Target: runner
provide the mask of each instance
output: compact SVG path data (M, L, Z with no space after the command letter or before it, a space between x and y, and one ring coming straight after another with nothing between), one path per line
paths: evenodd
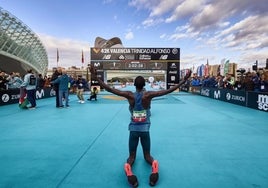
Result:
M145 79L141 76L136 77L134 84L136 88L136 92L128 91L123 91L116 89L112 88L97 77L97 72L95 68L91 66L91 72L92 78L98 81L99 85L108 91L116 95L124 97L128 100L129 104L129 108L131 115L131 119L129 125L129 132L130 130L129 139L129 156L124 166L125 171L129 184L133 187L138 187L138 179L133 173L131 169L136 157L136 152L138 144L140 139L143 151L144 158L152 167L152 171L149 180L149 184L153 187L157 182L159 177L158 170L158 161L152 157L150 152L151 144L149 131L150 127L150 114L151 100L155 97L163 96L174 91L184 84L191 74L191 72L188 73L182 81L178 84L166 90L154 91L144 91Z

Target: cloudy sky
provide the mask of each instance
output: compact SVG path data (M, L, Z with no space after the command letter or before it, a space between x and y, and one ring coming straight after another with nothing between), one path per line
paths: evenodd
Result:
M177 47L181 48L181 68L188 68L206 63L208 58L209 64L220 64L220 61L224 58L236 63L241 67L247 68L252 66L252 64L258 60L260 66L264 67L268 56L268 0L149 0L0 0L0 6L18 18L32 29L40 38L47 50L49 61L49 67L53 67L57 65L56 60L56 49L59 48L60 60L60 65L65 67L74 66L81 67L81 51L84 51L86 62L89 62L89 49L94 46L95 38L99 36L106 39L116 37L120 37L125 47Z

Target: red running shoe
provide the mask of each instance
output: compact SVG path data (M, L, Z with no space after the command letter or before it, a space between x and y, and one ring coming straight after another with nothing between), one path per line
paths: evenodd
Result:
M136 188L137 186L138 188L138 182L137 178L132 172L130 164L126 163L125 162L124 168L128 181L128 182L131 186L132 187Z

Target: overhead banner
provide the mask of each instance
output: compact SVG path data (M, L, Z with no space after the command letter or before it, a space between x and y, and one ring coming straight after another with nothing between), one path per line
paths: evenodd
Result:
M165 70L167 73L167 78L166 83L168 88L179 82L180 70L180 48L91 48L91 66L98 68L98 75L100 78L104 78L103 73L104 75L104 71L111 70Z

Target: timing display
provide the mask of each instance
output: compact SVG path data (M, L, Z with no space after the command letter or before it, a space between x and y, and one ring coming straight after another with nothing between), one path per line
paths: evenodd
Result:
M95 67L99 70L105 71L108 70L163 70L167 71L167 76L166 78L167 88L179 82L180 72L180 48L91 48L91 65ZM100 74L104 74L103 72Z

